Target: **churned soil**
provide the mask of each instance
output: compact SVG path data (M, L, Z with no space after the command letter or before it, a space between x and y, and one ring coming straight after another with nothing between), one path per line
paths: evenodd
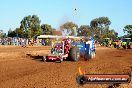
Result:
M38 51L42 53L46 53L50 51L50 47L46 46L31 47L25 48L18 46L0 46L0 88L109 88L111 84L92 84L78 85L76 81L76 78L79 73L78 69L80 66L82 71L83 70L88 74L125 74L132 70L132 50L130 49L127 50L123 49L117 49L102 47L97 47L97 49L96 58L92 59L88 61L84 61L82 57L81 60L77 62L67 61L63 61L62 63L50 62L44 62L41 60L42 56L40 55L32 55L32 53L34 53ZM122 84L117 88L132 88L132 84L131 82L128 84Z

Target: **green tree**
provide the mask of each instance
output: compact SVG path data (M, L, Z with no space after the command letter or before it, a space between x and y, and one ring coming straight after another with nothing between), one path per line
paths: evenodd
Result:
M97 37L99 39L103 39L105 37L109 37L111 33L110 34L109 26L111 23L111 22L108 17L101 17L93 19L90 23L90 25L92 29L94 34L96 34L95 37Z
M46 24L42 24L42 26L41 24L42 34L47 35L52 35L53 34L52 31L55 30L55 29L50 26L52 25Z
M12 31L10 28L8 32L8 37L16 37L17 33L16 35L16 31Z
M0 38L5 38L6 37L6 33L3 32L3 30L0 30Z
M123 30L123 31L128 33L128 34L132 35L132 25L126 25Z
M82 25L77 29L78 35L79 36L92 36L92 31L90 26L88 25Z
M24 37L29 37L29 38L33 37L37 35L40 35L42 32L40 25L40 21L38 16L36 15L31 15L33 16L30 15L25 17L24 17L22 21L21 20L21 24L20 29L21 27L23 31L22 32L24 35Z
M100 34L104 33L104 30L105 32L108 28L109 30L109 24L110 26L111 22L108 17L98 17L100 18L93 19L90 24L92 28L97 30L100 31Z
M20 37L24 37L24 32L22 28L20 27L21 28L16 28L15 31L17 36Z
M111 22L108 17L98 17L100 18L93 19L90 24L92 28L93 27L102 27L100 28L104 27L108 27L111 23Z
M62 30L65 34L70 35L74 35L74 28L75 26L77 30L78 26L78 25L72 22L68 22L64 23L64 24L60 26L61 32Z

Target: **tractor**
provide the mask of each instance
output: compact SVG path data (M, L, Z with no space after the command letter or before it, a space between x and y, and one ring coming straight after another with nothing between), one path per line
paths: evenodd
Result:
M112 39L110 38L104 38L103 41L103 46L110 47L111 47L112 43Z
M50 54L46 55L48 56L43 56L42 60L45 61L50 60L54 61L61 62L65 59L65 60L67 59L73 61L78 61L80 58L80 56L83 56L85 59L86 60L93 58L95 58L95 54L96 52L94 40L92 37L90 40L86 41L82 41L78 40L79 41L74 41L74 39L80 39L80 37L74 37L70 38L63 38L62 40L53 42L51 42L55 44L52 44L52 46Z
M127 47L128 49L132 48L132 42L131 38L122 38L122 41L121 46L126 49Z

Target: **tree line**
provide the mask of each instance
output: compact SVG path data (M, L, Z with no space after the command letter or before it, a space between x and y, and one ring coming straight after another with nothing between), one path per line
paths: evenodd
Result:
M78 25L76 23L72 22L67 22L61 25L60 26L60 31L64 32L66 34L70 35L74 35L74 31L73 27L76 27L77 35L78 36L93 36L97 39L101 39L109 37L109 38L116 39L118 37L118 33L113 29L109 29L111 28L109 27L111 23L110 19L107 17L100 17L96 18L92 20L91 21L89 25L81 25L79 28ZM53 35L55 30L57 30L50 25L48 24L44 24L40 25L41 21L37 15L28 15L30 16L25 16L20 23L20 27L16 28L15 30L11 30L11 28L8 32L8 37L16 37L16 36L24 38L33 38L39 35ZM127 34L132 34L132 25L126 25L123 30L123 31L129 33Z
M48 24L44 24L40 25L41 22L38 16L36 15L31 15L33 16L30 15L25 17L24 17L20 23L20 27L15 29L15 30L12 31L11 28L8 32L8 37L16 37L16 36L20 37L24 38L22 37L27 38L32 38L42 34L47 34L45 35L50 34L52 34L52 31L55 30L55 29L51 27L52 26Z

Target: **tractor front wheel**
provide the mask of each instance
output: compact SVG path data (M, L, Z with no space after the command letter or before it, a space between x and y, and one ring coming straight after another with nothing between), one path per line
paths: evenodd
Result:
M127 49L126 45L123 45L123 48L126 49Z
M46 56L43 56L42 59L43 62L46 62Z

